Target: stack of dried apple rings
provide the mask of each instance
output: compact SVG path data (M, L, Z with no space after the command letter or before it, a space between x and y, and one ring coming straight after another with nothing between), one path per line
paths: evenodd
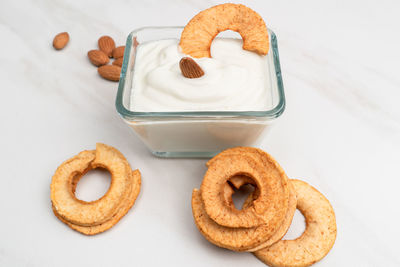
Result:
M114 226L129 210L133 205L140 191L141 181L141 176L139 170L133 171L124 156L116 149L110 146L104 144L98 143L95 150L83 151L60 165L57 169L52 179L51 188L51 198L53 211L56 217L73 229L85 235L94 235L105 231ZM107 170L111 173L111 184L109 189L104 196L97 200L88 202L80 200L75 197L75 190L78 182L82 176L90 170L96 168L103 168Z
M336 224L334 212L328 200L315 189L306 183L299 180L290 180L277 162L268 154L260 149L247 147L237 147L222 152L207 162L208 169L199 190L194 188L192 196L192 209L195 222L199 230L206 239L215 245L235 251L241 251L254 252L257 257L265 263L271 266L308 266L323 258L332 247L336 237ZM295 240L281 240L289 228L296 208L302 212L306 219L306 229L302 236ZM236 209L231 198L235 190L247 184L251 184L256 188L244 202L242 210ZM289 245L290 249L286 250Z

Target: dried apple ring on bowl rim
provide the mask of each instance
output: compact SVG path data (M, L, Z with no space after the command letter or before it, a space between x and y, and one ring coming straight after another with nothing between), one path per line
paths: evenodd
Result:
M112 218L117 212L121 201L129 188L129 178L131 175L131 169L125 157L117 150L113 147L98 143L95 151L84 151L61 164L57 169L53 177L51 185L51 201L58 215L65 220L77 225L88 226L92 226L101 224ZM72 191L72 184L75 177L83 174L92 169L97 167L106 168L111 174L111 182L110 187L104 196L95 201L88 202L77 199Z
M255 158L249 155L231 154L233 155L220 156L209 165L201 186L201 194L206 212L210 218L220 225L228 227L240 227L249 228L267 224L271 228L276 229L283 221L288 205L289 192L287 189L287 183L282 187L282 177L273 175L261 164L255 160ZM238 210L228 205L224 198L224 187L228 180L233 177L240 175L245 175L253 180L258 188L259 192L258 198L252 202L250 206L242 210Z
M185 27L181 35L180 44L182 52L196 58L207 57L211 57L210 50L211 44L214 38L221 32L228 30L236 31L240 34L243 40L243 49L255 52L261 55L267 55L269 48L269 40L267 28L264 21L260 15L253 10L243 5L239 4L226 3L214 6L203 11L194 16Z

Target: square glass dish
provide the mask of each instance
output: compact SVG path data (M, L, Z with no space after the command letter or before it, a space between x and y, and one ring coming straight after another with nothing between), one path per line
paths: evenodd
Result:
M116 100L116 109L126 123L151 151L154 155L162 157L210 157L227 148L238 146L254 146L260 140L270 127L271 123L282 114L285 108L285 98L278 53L277 40L275 34L269 30L270 48L267 61L269 72L264 75L270 75L270 84L266 85L269 97L266 110L260 111L201 111L195 112L191 111L173 112L135 112L130 109L130 102L133 85L132 81L135 70L135 54L139 45L147 42L166 39L179 39L184 27L146 27L135 30L128 35Z

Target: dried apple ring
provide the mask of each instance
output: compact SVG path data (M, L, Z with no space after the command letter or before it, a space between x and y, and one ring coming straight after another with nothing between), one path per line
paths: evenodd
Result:
M132 172L130 180L129 192L127 192L127 195L121 203L121 207L120 207L115 215L109 220L101 224L93 226L86 226L76 225L62 218L57 212L52 205L53 211L57 218L59 219L67 225L72 229L86 235L93 235L101 233L109 229L115 225L128 212L133 205L140 191L141 183L141 175L138 169ZM75 187L80 177L76 177L73 187L73 191L75 191Z
M310 185L305 182L298 180L291 180L296 192L297 198L297 208L301 211L305 218L306 222L306 228L303 234L298 238L294 240L281 240L271 246L255 252L254 255L263 262L270 266L310 266L323 258L330 250L335 242L337 230L335 215L333 208L329 202L320 192Z
M92 226L101 224L109 220L117 213L120 203L129 187L129 178L131 174L131 168L123 155L113 147L98 143L96 147L96 151L83 151L76 156L66 161L59 166L53 177L51 185L51 201L58 215L67 221L77 225L88 226ZM72 191L73 178L83 174L89 170L97 167L101 167L107 169L111 174L111 184L109 189L103 197L95 201L89 202L78 200Z
M243 40L243 50L253 51L261 55L267 55L269 48L269 40L267 28L264 21L260 15L253 10L241 4L235 4L227 3L214 6L202 11L192 18L185 27L181 35L180 44L182 52L196 58L207 57L211 57L210 51L210 47L213 40L219 33L226 30L230 30L238 32L241 36Z
M226 156L220 156L210 164L201 185L201 191L202 197L206 211L209 217L217 223L223 226L230 227L243 227L247 228L259 226L265 224L272 228L276 229L283 220L287 209L289 193L287 189L287 183L282 187L282 177L274 175L270 170L265 169L263 165L256 161L253 156L247 155L231 154ZM252 205L242 210L238 210L227 205L223 197L224 186L229 179L238 175L244 175L249 177L255 181L260 193L258 198L252 202Z
M289 195L287 186L288 182L288 179L283 169L274 158L264 151L260 149L252 147L235 147L223 151L211 159L206 163L206 166L210 166L210 165L221 156L238 155L247 155L252 157L258 162L263 165L265 169L269 172L271 176L280 177L276 182L278 183L276 186L283 189L285 195ZM237 189L243 185L243 178L247 184L251 184L254 186L256 185L254 181L250 178L245 176L243 177L238 176L236 177L231 177L230 181Z

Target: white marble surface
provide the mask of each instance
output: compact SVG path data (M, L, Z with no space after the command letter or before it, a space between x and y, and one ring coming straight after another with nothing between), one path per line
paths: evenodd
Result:
M2 170L0 192L0 266L264 266L252 254L231 252L211 245L199 234L193 222L190 204L191 190L199 185L205 170L203 159L159 159L152 156L115 112L114 102L117 84L100 79L94 67L87 61L86 52L95 47L97 38L104 33L113 36L118 44L123 44L128 33L135 28L148 25L183 25L197 12L220 1L183 0L165 1L59 1L21 1L1 0L0 5L0 53L1 109L0 160ZM337 240L331 252L317 266L400 266L399 245L400 232L399 223L400 106L399 49L400 1L361 1L262 1L255 1L242 1L260 13L278 37L287 104L285 113L261 145L279 161L290 177L304 179L316 187L330 199L336 212L338 228ZM94 237L86 237L71 230L56 219L51 210L49 184L56 167L64 160L82 150L94 148L96 142L103 142L119 148L135 168L139 168L143 176L143 187L137 202L129 214L112 230ZM80 184L79 193L85 197L107 188L108 177L96 172ZM61 31L68 31L72 38L65 50L57 52L51 48L52 36ZM301 216L297 216L290 234L293 238L302 226Z

